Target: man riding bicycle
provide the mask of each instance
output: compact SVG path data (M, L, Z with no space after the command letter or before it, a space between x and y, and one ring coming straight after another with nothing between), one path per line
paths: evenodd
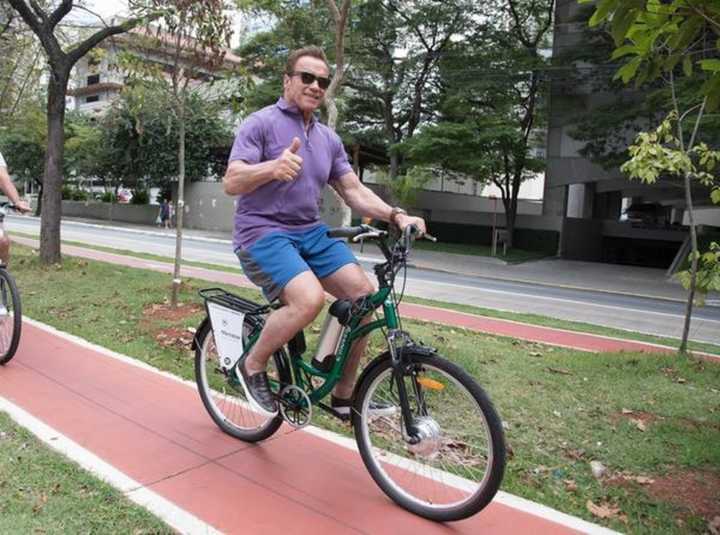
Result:
M23 213L31 211L30 207L26 202L21 199L8 173L7 165L1 152L0 154L0 189L9 199L18 211ZM0 229L0 264L7 265L9 260L10 240L4 230Z
M328 183L352 209L364 216L388 222L402 229L410 225L417 226L421 234L426 231L423 218L409 216L402 209L388 205L361 182L352 169L339 136L317 120L314 113L321 105L330 81L330 69L324 52L319 47L307 47L291 52L287 62L283 82L283 95L277 102L250 115L241 125L236 136L223 182L226 194L237 196L234 226L233 244L246 276L262 289L268 301L279 299L285 304L270 315L257 342L239 363L240 377L248 399L255 409L268 416L277 415L278 408L270 388L265 370L271 355L314 320L324 307L326 291L339 299L357 299L373 292L374 287L345 242L327 237L327 227L319 218L319 201L324 187ZM342 376L333 393L332 404L336 411L348 413L358 365L365 347L365 339L354 346Z

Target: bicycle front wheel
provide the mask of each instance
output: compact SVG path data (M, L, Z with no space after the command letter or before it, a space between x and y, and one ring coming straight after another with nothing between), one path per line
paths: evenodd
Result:
M234 370L225 370L219 366L219 359L211 325L208 321L197 334L197 346L195 358L195 369L196 381L203 404L216 424L225 432L244 441L253 442L266 439L276 432L281 425L283 420L281 415L271 418L261 415L252 408L246 398L244 390ZM268 376L281 384L290 384L290 378L280 360L282 355L275 354L268 364ZM247 332L243 332L243 338L247 341Z
M406 350L404 356L409 363L402 374L413 420L411 437L407 431L400 407L397 383L389 355L385 354L367 373L358 388L354 404L353 425L361 456L372 477L388 496L405 509L434 521L454 521L469 517L484 508L494 497L503 478L505 462L505 448L501 422L488 397L472 377L459 367L439 356Z
M16 352L19 342L21 334L22 320L21 303L19 293L15 282L12 276L4 268L0 268L0 365L4 365L12 359Z

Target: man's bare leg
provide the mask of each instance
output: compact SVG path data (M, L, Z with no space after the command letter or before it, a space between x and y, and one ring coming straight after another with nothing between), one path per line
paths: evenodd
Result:
M326 291L338 299L357 299L374 292L375 288L361 267L356 264L347 264L332 274L320 280L320 282ZM357 370L367 344L367 336L356 340L352 347L341 378L333 390L335 397L342 399L348 399L352 397L355 383ZM364 322L370 321L367 317Z
M306 271L293 278L285 287L281 295L281 299L285 305L270 314L263 328L259 338L251 350L245 361L245 369L248 376L264 371L270 358L280 347L286 343L299 331L311 323L320 312L325 302L323 287L312 272Z
M10 249L10 240L8 236L4 232L0 239L0 263L3 265L7 265L9 261Z

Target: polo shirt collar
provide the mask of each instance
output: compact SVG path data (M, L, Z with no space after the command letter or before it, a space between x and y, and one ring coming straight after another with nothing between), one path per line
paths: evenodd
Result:
M284 99L284 97L280 97L277 102L276 106L283 111L294 115L303 116L297 105L291 104ZM310 124L316 123L317 119L316 114L313 114L311 118Z

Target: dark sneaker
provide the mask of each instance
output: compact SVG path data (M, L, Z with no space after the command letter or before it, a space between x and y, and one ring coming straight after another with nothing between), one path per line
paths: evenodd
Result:
M393 404L371 401L369 402L369 410L370 416L391 416L395 414L397 409ZM352 408L352 400L346 399L338 398L332 394L331 399L331 406L338 415L344 418L349 418Z
M237 375L244 389L246 396L252 407L263 415L269 418L277 416L278 412L277 403L271 390L266 371L250 375L248 375L245 369L245 357L237 364Z

